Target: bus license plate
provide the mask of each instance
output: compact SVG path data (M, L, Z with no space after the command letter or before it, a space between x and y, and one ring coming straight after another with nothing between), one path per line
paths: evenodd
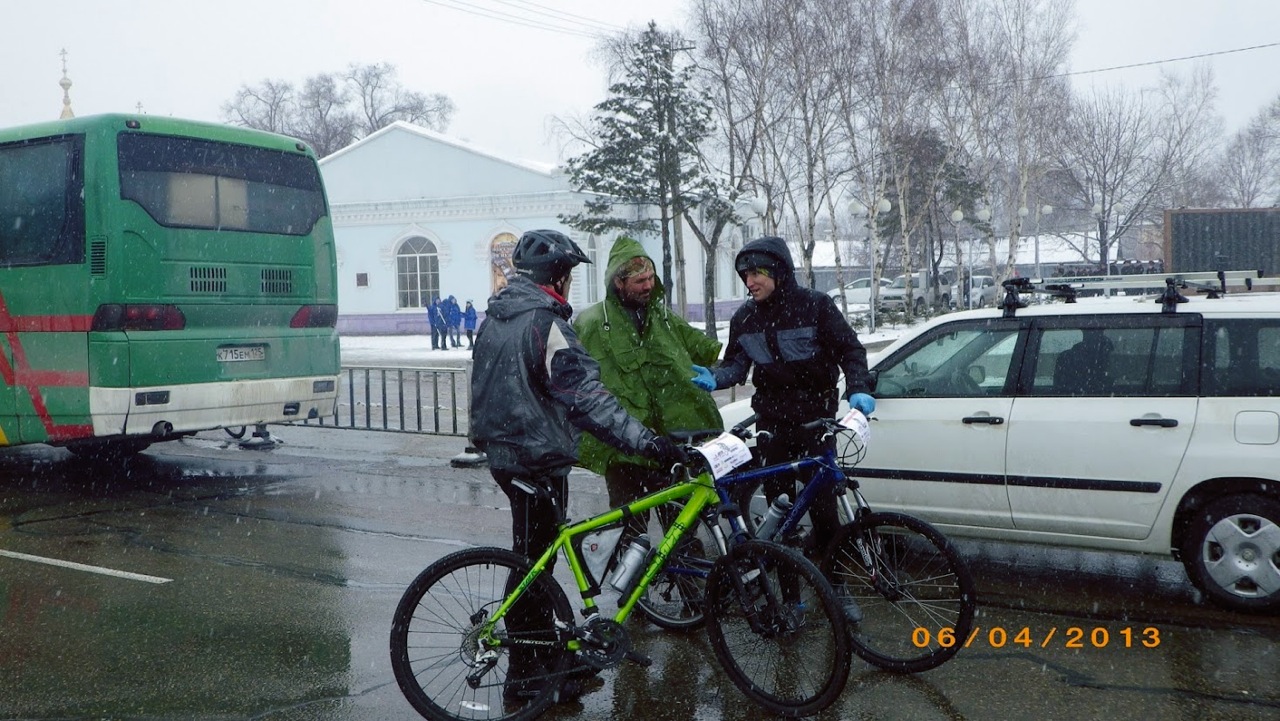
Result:
M216 358L218 362L255 361L264 361L266 350L264 345L254 345L252 346L241 346L221 347L216 349Z

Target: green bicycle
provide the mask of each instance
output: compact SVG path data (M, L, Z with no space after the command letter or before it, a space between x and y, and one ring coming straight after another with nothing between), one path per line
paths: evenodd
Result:
M535 718L553 703L567 676L612 668L626 659L647 666L650 660L634 650L624 623L673 555L682 555L685 530L715 523L719 507L729 500L705 472L601 515L576 523L562 522L556 542L538 559L531 560L502 548L482 547L455 552L428 566L410 583L395 611L390 638L392 666L398 685L415 710L432 721ZM791 718L815 714L833 704L844 688L853 658L841 604L824 575L798 551L741 534L729 540L726 552L709 565L701 610L716 657L733 683L749 698L771 712ZM607 617L595 602L602 586L585 561L580 544L588 534L621 525L626 519L666 504L678 504L680 511L631 583L623 585L616 613ZM581 598L583 621L577 623L566 592L547 571L556 553L564 554ZM535 658L541 675L516 679L508 675L513 652ZM516 699L507 691L517 682L522 690Z

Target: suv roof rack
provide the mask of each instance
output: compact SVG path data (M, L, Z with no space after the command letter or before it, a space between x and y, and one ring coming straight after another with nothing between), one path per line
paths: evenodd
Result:
M1142 274L1036 279L1018 277L1004 281L1005 296L999 307L1003 309L1005 318L1015 317L1016 309L1028 306L1019 296L1023 293L1041 293L1073 303L1081 291L1126 290L1152 289L1159 285L1162 275L1165 288L1157 293L1153 292L1165 313L1176 313L1176 305L1188 301L1177 289L1191 289L1205 294L1212 300L1227 294L1228 287L1241 287L1251 291L1255 280L1265 277L1260 270L1246 270L1226 271L1214 271L1164 274Z

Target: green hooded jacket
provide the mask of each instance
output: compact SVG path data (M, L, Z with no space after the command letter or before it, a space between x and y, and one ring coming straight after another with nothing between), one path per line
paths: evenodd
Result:
M630 313L623 306L611 279L623 264L638 256L648 257L638 241L626 237L617 239L611 250L606 271L606 298L577 315L573 326L587 352L599 362L601 380L631 414L656 433L663 434L673 431L722 428L722 421L713 397L691 383L693 364L711 366L717 361L722 346L666 308L661 284L656 284L650 297L643 330L638 331ZM620 461L656 468L656 463L640 456L626 455L584 432L579 448L579 465L603 475L609 466Z

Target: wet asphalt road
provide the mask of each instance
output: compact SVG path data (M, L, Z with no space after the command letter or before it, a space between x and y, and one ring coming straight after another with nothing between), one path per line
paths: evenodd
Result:
M277 426L283 445L271 451L246 450L219 433L155 447L125 464L85 462L48 447L22 448L0 456L0 719L234 719L371 721L416 718L393 682L386 651L391 614L403 588L425 565L460 546L509 544L507 503L483 469L452 469L447 462L466 443L459 438ZM1231 614L1201 603L1174 562L968 542L960 544L979 581L979 637L943 667L914 677L885 674L856 659L848 688L824 719L1078 719L1085 718L1280 719L1280 618ZM637 617L627 623L634 640L655 662L648 670L627 665L605 673L606 685L577 704L554 708L546 719L764 719L719 672L703 635L659 632ZM579 517L605 509L602 482L588 473L573 474L571 515ZM52 566L29 557L76 562L83 567ZM1013 637L1024 628L1035 643L1020 645ZM1081 647L1066 648L1074 632Z

